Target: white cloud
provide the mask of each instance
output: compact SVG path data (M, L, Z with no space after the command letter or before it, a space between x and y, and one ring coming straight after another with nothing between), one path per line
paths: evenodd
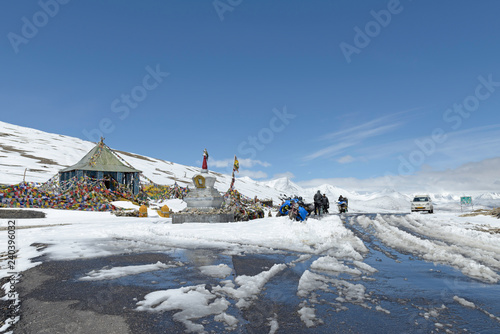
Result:
M337 158L337 162L342 163L340 164L350 163L356 160L350 155L347 155L342 157L338 159Z
M406 122L397 120L398 115L409 113L411 110L384 116L356 126L331 133L324 135L320 139L324 141L329 141L334 143L326 147L316 151L304 157L303 160L309 161L319 158L326 158L345 153L346 149L363 143L368 139L388 133L402 126Z
M380 124L386 124L390 121L394 122L394 121L398 115L407 114L419 109L421 108L414 108L412 109L403 111L383 116L365 123L349 128L345 129L335 132L327 134L321 138L325 140L348 136L350 137L354 137L367 131L371 131L375 128Z
M258 160L253 160L248 158L246 159L238 159L239 163L241 167L250 168L256 165L259 165L263 167L267 167L271 166L271 164L267 162Z
M346 142L342 142L334 145L329 146L304 157L304 160L313 160L317 158L331 156L341 153L347 148L354 145L354 144Z
M249 177L253 179L262 179L267 178L268 174L262 171L241 170L240 170L239 172L239 176L243 177L245 176Z
M271 166L271 164L267 162L258 160L255 160L247 158L248 159L238 159L240 167L248 168L252 168L254 166L259 165L263 167L267 167ZM223 168L230 167L232 168L234 162L234 158L229 159L218 160L210 159L209 162L209 166L212 166L218 168Z
M225 168L233 164L234 160L233 159L229 159L219 160L209 159L209 165L214 167L217 168Z
M396 140L379 144L363 143L362 147L357 147L356 152L359 156L354 160L367 162L365 161L383 160L384 164L389 164L394 161L393 165L388 165L386 170L395 170L402 165L400 157L409 162L411 156L419 158L418 165L413 165L410 163L411 174L417 171L425 164L429 165L435 170L450 168L454 168L471 161L479 161L497 156L498 148L500 145L500 124L490 125L455 131L444 132L445 139L439 141L433 140L432 135L433 131L430 130L428 135L415 138L411 138ZM343 157L337 159L337 163L343 163ZM434 130L441 129L436 127Z
M471 161L479 161L497 156L498 148L500 145L500 124L478 127L457 131L448 132L444 133L444 140L434 141L431 134L411 140L396 141L382 145L366 146L362 149L356 152L368 160L383 159L400 156L408 162L412 161L411 156L419 157L419 165L410 165L411 172L419 170L421 164L427 164L436 169L454 168Z
M455 192L459 194L466 192L499 192L500 174L500 157L496 157L476 162L470 162L462 165L457 168L440 171L432 170L427 167L413 175L390 175L379 177L366 179L346 178L315 179L307 181L297 182L304 187L315 187L325 184L329 184L355 191L378 191L389 188L402 192Z
M291 172L283 172L285 173L281 173L275 174L273 175L272 179L277 179L287 177L288 179L292 179L296 176Z
M401 123L395 123L393 124L385 125L370 129L365 129L362 131L350 134L345 136L341 138L337 138L336 143L327 147L317 151L309 155L304 158L306 160L311 160L322 157L331 157L340 154L344 152L346 148L352 147L362 143L365 140L369 138L379 136L397 128L403 124Z

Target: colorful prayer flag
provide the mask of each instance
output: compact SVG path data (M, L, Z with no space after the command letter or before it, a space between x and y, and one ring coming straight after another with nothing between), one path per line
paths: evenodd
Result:
M233 169L238 172L239 172L239 162L236 156L235 156Z

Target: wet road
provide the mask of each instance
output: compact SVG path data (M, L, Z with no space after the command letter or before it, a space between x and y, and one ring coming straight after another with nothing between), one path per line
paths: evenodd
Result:
M209 333L271 333L271 320L275 319L279 327L274 333L429 333L433 332L468 333L500 333L500 284L487 284L467 277L453 267L426 262L411 254L405 254L382 243L370 229L364 229L355 219L360 214L346 214L344 218L345 226L361 239L368 249L363 262L378 270L374 273L362 275L344 273L316 272L323 280L324 286L299 296L298 287L305 271L311 271L311 264L324 254L309 255L287 252L273 251L267 254L226 254L222 249L172 249L167 252L124 255L73 261L48 261L25 272L18 288L22 302L20 322L16 326L14 333L183 333L187 328L173 318L177 311L151 312L136 312L137 302L150 292L204 284L208 290L221 284L222 279L211 277L200 273L199 266L224 263L232 269L231 275L223 280L233 280L240 275L255 276L277 264L288 264L285 270L270 278L249 308L237 308L236 301L228 297L230 304L226 312L239 320L235 329L209 316L196 320ZM90 271L103 268L130 265L150 264L158 261L166 263L180 261L184 266L127 276L110 280L84 282L77 280ZM297 312L305 306L314 310L313 326L308 327ZM466 307L456 301L456 296L475 302L475 308ZM351 298L353 291L357 293L356 298ZM368 215L372 220L376 215Z

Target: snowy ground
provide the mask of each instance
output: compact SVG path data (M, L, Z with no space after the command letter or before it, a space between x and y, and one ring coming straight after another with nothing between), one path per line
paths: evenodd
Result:
M207 290L205 284L183 285L175 288L163 289L138 297L136 310L154 312L175 311L173 319L185 326L186 331L202 333L212 320L222 324L228 332L236 330L243 324L237 312L244 312L260 301L266 290L271 291L273 283L286 272L294 272L298 278L291 288L297 304L292 306L294 315L307 328L322 328L327 325L331 316L324 313L325 303L335 312L344 312L351 307L358 307L376 313L380 317L394 317L394 306L387 301L391 293L387 291L376 292L378 285L394 278L391 272L399 262L403 266L418 258L432 267L425 267L425 274L440 281L452 282L454 295L448 300L456 308L473 309L485 315L485 328L500 328L500 306L486 305L480 294L475 297L460 295L460 284L477 284L497 294L500 280L500 234L494 230L500 228L500 220L489 216L460 217L458 212L444 212L433 214L366 214L355 213L342 217L331 215L317 219L311 217L304 223L290 221L287 217L258 219L253 221L224 224L202 224L196 223L173 225L171 219L158 217L142 218L117 217L109 213L42 210L48 214L46 219L15 220L15 248L18 252L14 268L7 268L8 220L0 220L0 245L5 245L1 253L0 278L9 276L11 272L22 272L40 263L32 260L45 254L44 261L81 259L129 253L161 252L170 253L175 249L216 250L225 256L286 254L281 263L276 263L254 275L236 275L230 262L213 260L195 265L200 274L206 276L212 288ZM82 281L118 280L123 277L190 267L194 263L181 259L168 263L157 262L143 265L94 268L78 279ZM415 323L433 320L433 330L451 331L466 330L477 331L466 324L442 323L438 314L450 313L450 305L443 304L432 308L421 306ZM277 314L270 314L265 325L270 333L278 332L283 324ZM418 281L420 273L412 272L405 279ZM6 293L11 289L10 282L2 286ZM448 269L453 279L442 277ZM182 203L172 203L171 207L182 208ZM8 331L8 326L4 324L0 331Z

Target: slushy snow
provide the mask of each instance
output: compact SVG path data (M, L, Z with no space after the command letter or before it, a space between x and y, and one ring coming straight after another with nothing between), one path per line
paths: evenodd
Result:
M165 264L159 261L154 264L145 265L125 266L108 268L104 268L99 270L94 270L85 274L87 275L78 279L81 281L87 281L108 280L126 276L133 275L146 272L154 271L176 267L184 265L182 263L172 264Z
M107 212L87 212L43 209L48 218L16 221L17 258L16 271L21 272L39 264L30 259L43 255L49 260L71 260L138 252L171 252L174 248L197 249L224 249L225 254L293 252L297 257L287 263L278 263L254 276L231 276L232 268L226 264L216 263L198 267L201 274L221 281L209 290L204 284L154 292L145 296L137 306L138 311L153 311L172 310L176 312L175 319L184 324L187 330L203 332L205 327L199 319L209 316L222 323L229 329L238 326L239 321L228 309L247 309L259 298L269 282L284 270L308 263L299 280L296 293L300 301L297 316L308 326L316 326L323 321L317 314L316 306L320 303L318 296L322 293L333 294L332 308L342 312L350 303L385 314L388 312L362 282L379 270L376 265L369 265L363 261L369 250L363 241L335 215L315 219L311 217L304 223L292 221L285 217L259 219L251 221L226 224L208 224L194 223L173 225L170 218L151 217L145 218L117 217ZM487 216L460 217L459 213L443 212L432 215L416 214L401 216L381 214L376 216L352 215L349 222L358 230L375 236L385 245L428 261L454 267L473 279L490 284L498 282L500 269L500 234L486 232L500 227L499 220ZM144 265L107 268L94 268L82 280L110 279L151 270L169 270L179 263L153 263ZM0 244L7 244L6 219L0 222ZM8 272L5 259L1 259L0 277L6 277ZM279 326L277 317L268 321L270 330ZM424 313L426 317L432 317L441 311L432 309ZM498 316L478 308L492 319L499 321ZM466 307L468 301L456 297L455 301ZM45 244L47 248L38 248L39 244Z

